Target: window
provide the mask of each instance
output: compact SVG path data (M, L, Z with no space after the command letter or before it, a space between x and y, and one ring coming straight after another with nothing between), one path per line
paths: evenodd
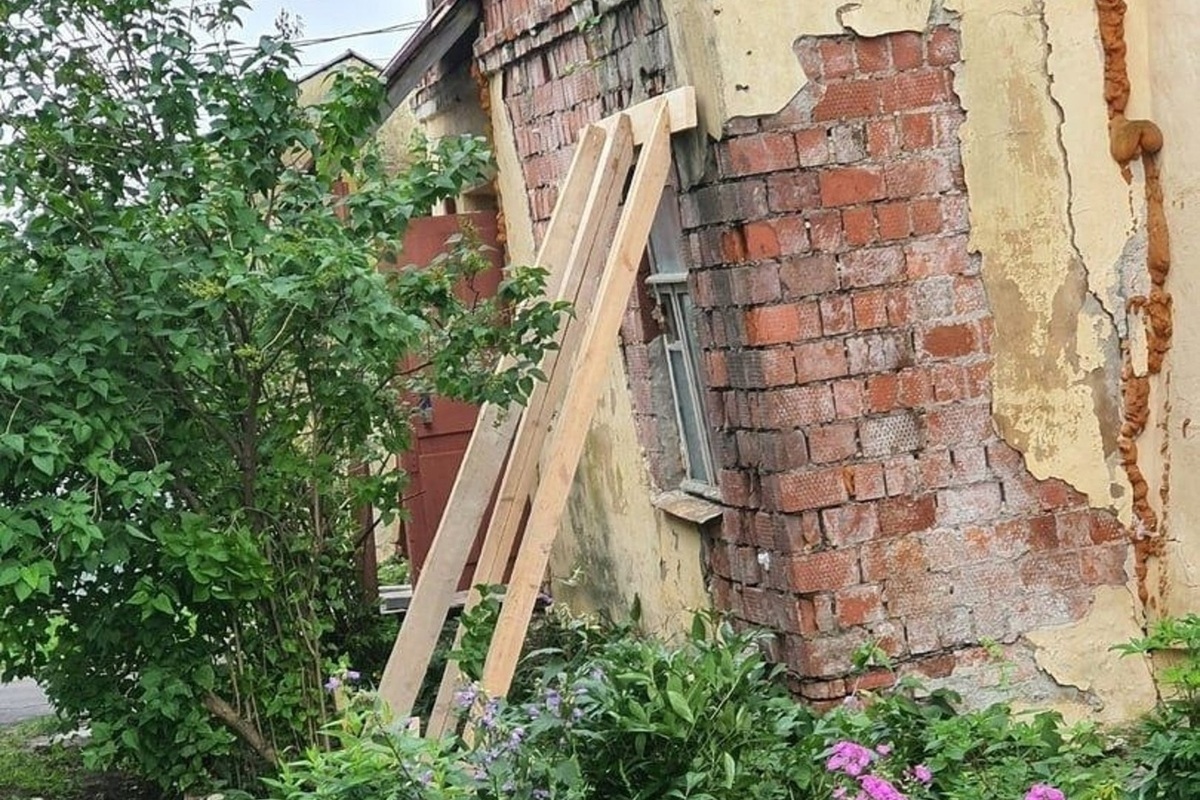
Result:
M647 287L657 303L663 332L660 338L663 344L679 436L683 477L681 488L689 492L715 497L716 476L709 441L700 366L700 349L697 341L695 322L696 312L687 289L687 268L681 249L682 234L676 197L669 186L658 208L649 239L650 274L646 281Z

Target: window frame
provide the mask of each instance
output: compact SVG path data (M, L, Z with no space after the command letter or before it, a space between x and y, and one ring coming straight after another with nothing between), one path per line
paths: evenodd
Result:
M655 313L659 320L661 345L664 349L676 428L679 437L681 478L678 488L689 494L719 501L717 465L713 452L702 367L703 352L698 341L696 319L698 313L692 303L688 282L688 267L683 257L682 244L683 235L679 217L677 197L673 187L668 184L655 214L647 246L647 258L650 273L644 281L648 294L655 304ZM688 426L685 402L690 406L694 425ZM698 467L706 474L699 474Z

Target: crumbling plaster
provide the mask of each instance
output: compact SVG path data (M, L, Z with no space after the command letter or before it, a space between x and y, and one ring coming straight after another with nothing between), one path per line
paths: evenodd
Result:
M627 614L636 600L641 607L643 628L668 636L688 629L692 612L710 605L704 579L701 535L695 525L674 519L654 507L648 469L637 440L631 399L619 349L614 342L606 385L596 411L569 501L568 516L555 543L549 570L555 597L580 613L605 612L618 619ZM490 81L492 129L498 167L497 188L507 233L507 252L511 263L533 263L536 254L527 192L510 120L503 100L502 77Z
M791 48L798 37L855 33L864 36L925 28L932 15L953 14L961 28L963 63L956 71L955 88L968 114L961 133L964 171L970 199L972 248L977 252L995 319L994 418L1000 434L1024 453L1028 468L1037 478L1061 478L1086 494L1094 507L1115 510L1124 522L1131 522L1131 489L1118 455L1122 346L1127 346L1140 373L1145 371L1145 339L1140 321L1126 312L1127 299L1146 290L1145 196L1137 164L1128 183L1109 153L1108 118L1103 89L1104 61L1093 0L976 0L789 3L767 0L752 5L725 0L665 0L679 74L697 85L701 117L710 136L719 138L730 119L777 113L807 82ZM1142 611L1131 578L1130 590L1099 590L1089 615L1072 628L1030 633L1038 664L1061 685L1078 687L1104 718L1124 718L1154 701L1154 687L1144 662L1118 670L1095 650L1140 632ZM1155 76L1154 115L1167 129L1168 141L1188 141L1200 76L1193 40L1200 14L1187 0L1159 0L1171 13L1152 13L1137 3L1126 19L1132 118L1150 116L1150 69ZM1164 166L1172 230L1181 263L1200 246L1200 221L1184 220L1187 200L1197 200L1200 156L1168 150ZM1171 380L1174 420L1195 420L1194 428L1171 428L1176 470L1186 463L1183 474L1200 474L1200 361ZM1167 466L1158 426L1166 417L1158 375L1140 460L1158 513ZM1181 527L1200 532L1200 493L1193 493L1172 511L1177 548L1200 554L1200 541L1184 545ZM1200 556L1174 553L1167 563L1181 587L1200 597ZM1177 347L1200 348L1200 322L1179 323ZM1177 269L1170 279L1177 297L1195 296L1195 278ZM1171 39L1149 58L1150 19ZM1171 605L1195 608L1192 598ZM1120 676L1117 685L1104 672Z

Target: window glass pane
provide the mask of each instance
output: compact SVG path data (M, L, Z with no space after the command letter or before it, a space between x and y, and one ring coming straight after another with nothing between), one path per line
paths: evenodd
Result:
M652 271L657 274L686 274L687 270L681 252L681 228L678 219L677 201L673 193L664 191L649 237Z
M704 422L703 416L696 404L695 395L689 381L689 371L684 361L686 354L678 347L668 347L668 356L670 360L673 383L684 445L688 477L711 485L712 481L704 455L706 439L702 426Z

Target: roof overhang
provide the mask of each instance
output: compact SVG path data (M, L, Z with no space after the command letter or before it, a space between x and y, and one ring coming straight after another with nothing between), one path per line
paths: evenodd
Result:
M398 107L420 84L425 74L437 64L463 36L468 33L481 15L480 0L443 0L384 68L382 74L387 89L387 104L392 109Z

